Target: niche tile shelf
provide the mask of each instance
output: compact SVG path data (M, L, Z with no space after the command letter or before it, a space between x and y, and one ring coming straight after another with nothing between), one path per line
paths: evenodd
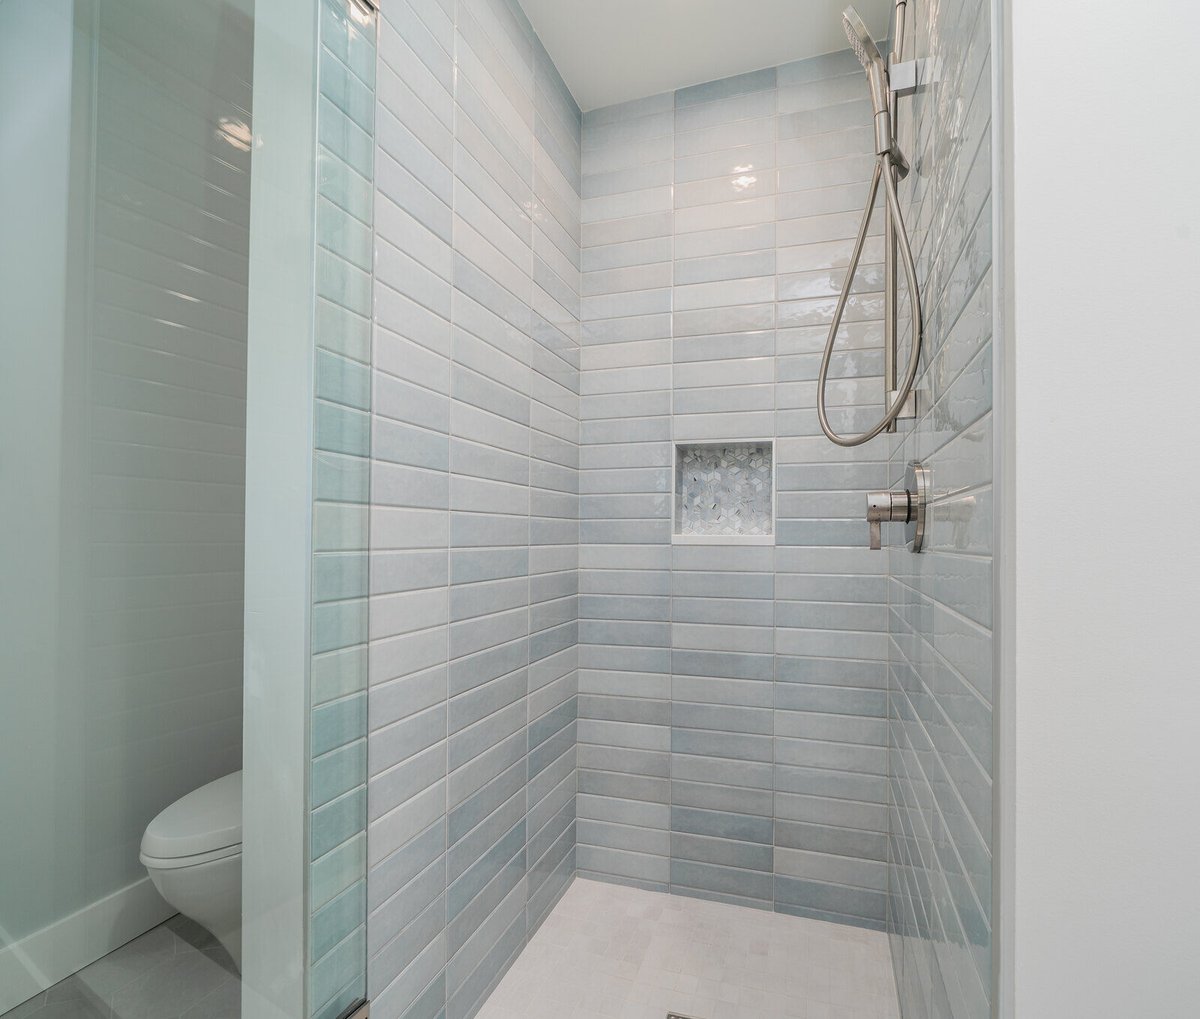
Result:
M673 543L705 543L772 544L774 540L774 467L772 441L766 440L677 445L675 452L675 494Z

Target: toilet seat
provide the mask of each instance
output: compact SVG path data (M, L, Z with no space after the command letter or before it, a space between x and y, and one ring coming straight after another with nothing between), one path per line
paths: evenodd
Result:
M168 858L150 856L143 851L139 854L140 863L149 869L170 870L196 866L232 856L241 855L242 845L238 844L198 854Z
M194 866L240 854L242 838L242 772L238 771L209 783L187 794L163 810L148 825L141 843L140 861L147 867L165 870Z

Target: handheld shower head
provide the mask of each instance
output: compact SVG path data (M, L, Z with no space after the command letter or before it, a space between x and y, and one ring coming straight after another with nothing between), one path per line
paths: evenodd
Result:
M889 68L862 20L853 7L845 8L842 27L867 76L873 105L877 157L863 216L834 310L818 374L817 411L821 429L831 441L845 448L860 445L887 430L895 430L895 423L913 398L913 385L919 368L922 327L921 297L916 267L897 195L897 182L909 169L893 140ZM863 253L881 181L885 189L884 285L885 383L884 415L874 427L855 435L843 435L834 431L827 416L826 398L830 366L837 336ZM902 383L896 374L897 346L896 310L897 290L896 265L898 255L904 267L911 315L911 340L908 364ZM903 15L907 0L896 0L896 37L903 37ZM893 49L892 60L899 61L899 46Z
M866 72L873 105L877 154L889 153L892 148L892 131L889 104L889 92L886 65L880 52L860 16L852 5L843 12L843 27L853 50Z

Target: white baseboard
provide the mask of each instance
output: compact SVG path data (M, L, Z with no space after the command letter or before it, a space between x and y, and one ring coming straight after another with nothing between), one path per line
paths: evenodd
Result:
M145 877L17 941L0 948L0 1015L157 925L176 913L158 894L149 878ZM0 930L0 940L8 941Z

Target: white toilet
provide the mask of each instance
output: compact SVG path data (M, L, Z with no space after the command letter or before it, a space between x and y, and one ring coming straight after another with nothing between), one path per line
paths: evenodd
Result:
M240 970L241 934L242 774L240 770L193 790L163 810L148 825L141 843L140 859L153 883L166 902L210 931L223 944Z

